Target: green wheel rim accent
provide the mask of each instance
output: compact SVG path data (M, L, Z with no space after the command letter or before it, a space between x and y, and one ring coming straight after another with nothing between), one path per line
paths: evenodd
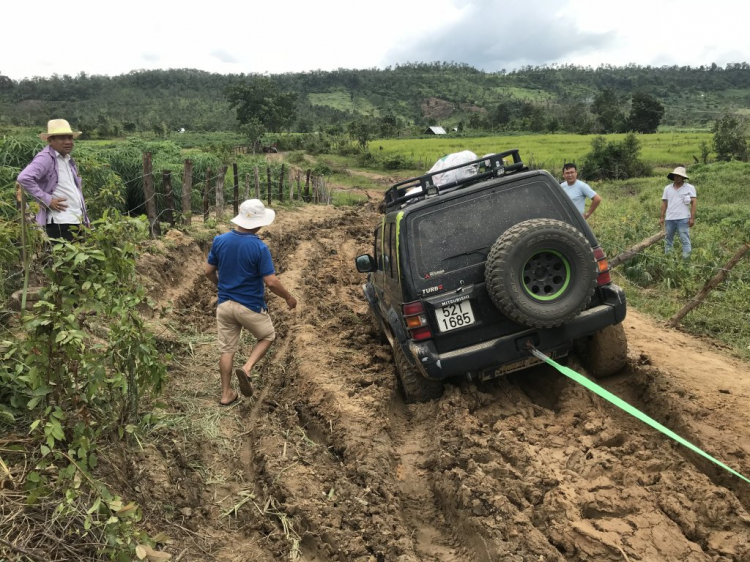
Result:
M568 259L559 252L549 249L543 249L532 255L527 261L521 273L521 282L527 294L536 301L545 302L559 298L567 290L571 277L571 268Z

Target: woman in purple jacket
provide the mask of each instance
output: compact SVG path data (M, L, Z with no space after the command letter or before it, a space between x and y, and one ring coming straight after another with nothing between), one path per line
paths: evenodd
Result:
M27 167L22 171L17 180L28 193L40 203L40 210L36 217L37 223L45 227L47 233L50 238L61 238L72 241L76 232L80 229L81 225L90 226L81 185L81 180L75 162L70 155L74 146L74 139L82 133L72 131L68 121L61 119L53 119L48 122L48 131L39 135L41 139L47 141L48 146L38 153Z

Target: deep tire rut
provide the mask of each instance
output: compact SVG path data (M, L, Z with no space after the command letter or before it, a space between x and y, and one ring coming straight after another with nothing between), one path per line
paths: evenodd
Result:
M267 360L262 363L259 396L242 403L227 420L234 456L199 443L185 452L175 445L175 455L211 460L226 473L221 485L198 479L192 471L195 461L182 462L182 476L208 491L194 499L196 510L206 498L230 494L234 503L242 490L252 490L255 497L228 516L209 508L197 524L214 541L186 559L204 559L207 550L215 560L394 561L400 562L509 561L644 561L705 562L750 561L750 517L747 512L749 487L721 474L643 424L545 366L479 385L454 380L440 399L426 404L405 405L398 387L390 348L377 341L361 290L363 279L353 268L353 257L371 250L371 227L378 218L372 211L328 211L313 220L289 220L265 235L283 282L300 300L297 312L281 311L279 298L269 301L279 336ZM603 382L614 392L717 456L737 454L725 461L747 475L750 459L731 445L732 429L715 426L709 435L696 424L708 414L684 396L674 382L631 359L628 373ZM207 301L212 291L198 280L179 310L193 310L192 327L210 335L214 327ZM199 357L202 370L215 373L215 349L208 345ZM573 355L569 366L585 373Z

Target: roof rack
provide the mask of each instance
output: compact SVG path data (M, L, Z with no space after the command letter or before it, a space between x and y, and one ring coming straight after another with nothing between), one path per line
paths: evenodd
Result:
M386 212L396 209L405 203L416 198L437 196L485 179L501 177L510 174L528 170L521 160L518 149L512 149L507 151L490 155L471 161L403 181L392 186L385 194ZM438 186L433 181L434 176L474 164L480 164L480 170L477 174L452 182ZM512 155L513 163L508 165L503 160ZM412 189L418 187L422 188L418 190Z

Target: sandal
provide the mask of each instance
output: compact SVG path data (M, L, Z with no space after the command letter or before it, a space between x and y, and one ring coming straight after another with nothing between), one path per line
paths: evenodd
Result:
M237 393L236 392L234 397L230 402L224 403L220 401L219 404L220 407L227 407L233 404L239 400L239 394Z
M253 389L252 384L249 377L242 368L235 369L235 374L238 380L240 390L244 396L249 397L253 395Z

